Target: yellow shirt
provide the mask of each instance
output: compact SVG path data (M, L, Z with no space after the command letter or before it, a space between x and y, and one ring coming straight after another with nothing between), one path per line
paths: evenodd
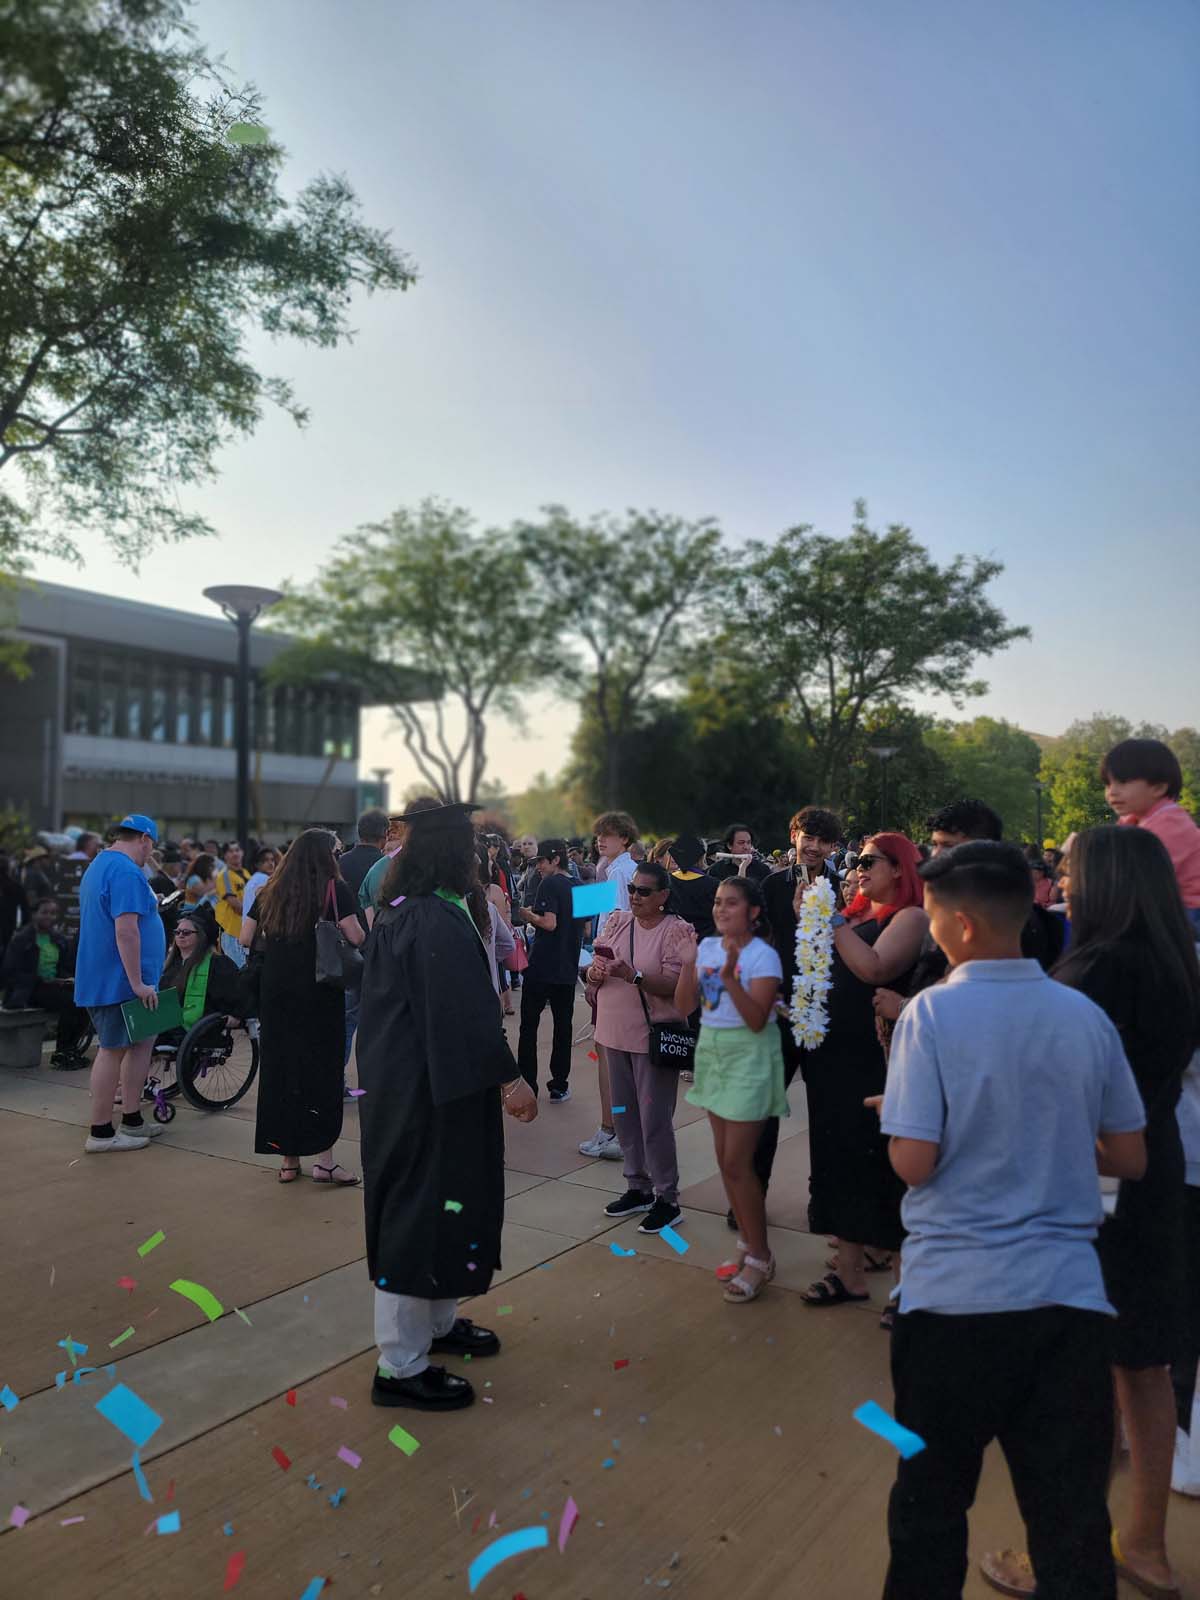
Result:
M241 931L242 913L227 902L225 896L234 894L240 901L250 874L242 869L233 869L226 866L218 869L215 875L217 894L216 919L220 929L236 938Z

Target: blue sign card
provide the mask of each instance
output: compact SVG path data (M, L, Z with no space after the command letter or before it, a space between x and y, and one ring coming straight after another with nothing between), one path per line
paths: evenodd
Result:
M611 880L572 887L572 915L574 920L582 920L596 916L603 915L616 909L618 904L617 883Z

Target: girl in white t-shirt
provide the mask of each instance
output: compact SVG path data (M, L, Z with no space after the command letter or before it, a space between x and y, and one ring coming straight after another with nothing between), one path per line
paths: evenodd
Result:
M733 877L722 881L712 908L717 935L700 942L692 959L684 961L674 999L678 1012L688 1016L701 1005L701 1030L695 1058L695 1082L686 1099L708 1111L718 1161L728 1198L739 1227L739 1260L717 1270L726 1285L724 1299L737 1304L755 1299L776 1271L768 1246L763 1188L754 1170L753 1155L765 1119L788 1115L781 1041L774 1017L782 971L779 955L772 945L760 887L750 878Z

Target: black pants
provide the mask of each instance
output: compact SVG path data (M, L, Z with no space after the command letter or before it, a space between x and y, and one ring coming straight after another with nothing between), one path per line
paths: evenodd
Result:
M569 1080L576 984L545 983L526 972L520 993L521 997L518 1063L522 1075L536 1092L538 1087L538 1067L537 1044L539 1022L545 1006L549 1003L553 1019L553 1039L550 1063L549 1088L566 1089Z
M926 1448L899 1466L887 1513L891 1558L883 1600L959 1600L967 1570L967 1513L974 1500L985 1448L995 1438L1004 1452L1026 1530L1039 1600L1116 1600L1106 1491L1114 1428L1107 1317L1060 1306L1026 1311L962 1316L914 1312L898 1316L891 1351L896 1419L925 1440Z
M778 1144L780 1119L776 1116L765 1120L753 1157L753 1166L765 1193L769 1185ZM790 1086L800 1065L802 1053L794 1038L790 1021L781 1018L776 1020L780 1031L783 1051L785 1087Z
M77 1044L89 1020L86 1012L74 1004L73 989L70 985L44 982L40 980L34 984L28 1004L55 1013L57 1017L55 1048L55 1054L70 1055L75 1053Z

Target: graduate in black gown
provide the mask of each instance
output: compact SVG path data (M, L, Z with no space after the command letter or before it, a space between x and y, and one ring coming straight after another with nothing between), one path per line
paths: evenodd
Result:
M430 1352L480 1357L499 1352L497 1335L456 1314L459 1297L485 1293L499 1264L504 1195L502 1110L524 1122L537 1115L537 1100L520 1075L503 1032L500 1005L491 980L486 944L487 903L479 885L471 805L454 805L407 814L408 836L382 887L382 905L367 946L359 1026L358 1061L368 1266L375 1287L375 1333L381 1356L371 1395L375 1404L441 1410L467 1406L475 1397L469 1381L429 1363Z

